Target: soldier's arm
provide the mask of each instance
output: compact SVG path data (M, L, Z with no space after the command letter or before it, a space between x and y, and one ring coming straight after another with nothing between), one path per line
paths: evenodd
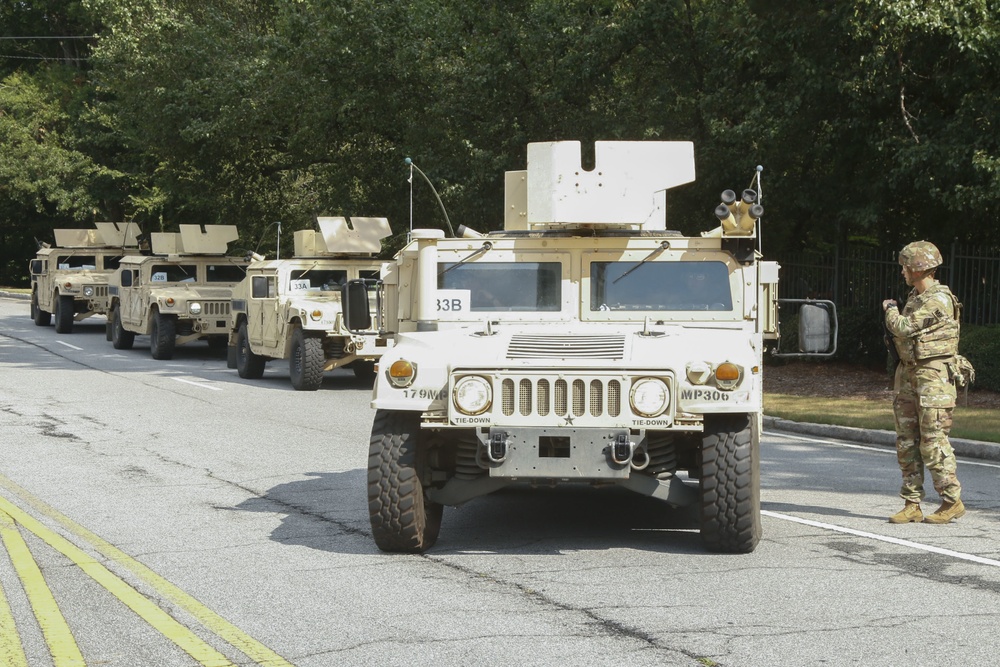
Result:
M945 295L934 295L925 303L907 316L902 315L896 307L891 306L887 308L885 321L888 329L895 336L906 338L914 336L920 331L929 327L949 315L947 309L951 307Z

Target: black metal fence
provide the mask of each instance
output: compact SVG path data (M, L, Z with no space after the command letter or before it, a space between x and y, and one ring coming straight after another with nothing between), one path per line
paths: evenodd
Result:
M781 266L780 297L785 298L806 298L831 299L840 308L856 307L878 309L885 298L905 299L909 290L901 276L897 250L874 249L867 247L850 246L827 254L808 252L789 254L776 258ZM1000 324L1000 249L956 243L943 251L944 263L937 273L938 279L949 287L963 304L962 323L983 325Z

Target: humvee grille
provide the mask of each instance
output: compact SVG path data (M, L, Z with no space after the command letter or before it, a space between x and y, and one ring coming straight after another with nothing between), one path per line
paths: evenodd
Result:
M621 382L616 379L605 380L593 379L588 382L581 378L569 380L562 378L555 379L543 378L504 378L501 382L501 412L506 416L517 414L524 417L533 416L545 417L551 414L562 417L571 414L575 417L596 417L607 416L616 417L621 414Z
M508 348L507 357L511 359L528 358L586 358L619 360L624 359L625 337L620 335L513 335Z
M230 313L230 301L207 301L203 303L203 315L208 316L228 316Z
M107 297L108 293L108 285L95 285L94 288L94 296L98 298L102 298Z

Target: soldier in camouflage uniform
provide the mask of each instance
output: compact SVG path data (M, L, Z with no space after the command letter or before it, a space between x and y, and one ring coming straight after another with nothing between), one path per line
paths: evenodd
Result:
M900 495L905 501L905 508L888 519L893 523L923 522L930 523L947 523L964 515L966 510L960 498L961 486L956 475L956 458L948 438L956 402L955 359L958 352L960 303L947 287L934 279L935 270L943 261L939 250L930 242L918 241L905 246L899 256L903 276L912 290L901 313L893 299L884 301L885 322L901 361L896 369L894 409L897 455L903 479ZM923 484L925 467L930 470L934 486L943 501L941 507L925 518L921 512L920 503L924 496Z

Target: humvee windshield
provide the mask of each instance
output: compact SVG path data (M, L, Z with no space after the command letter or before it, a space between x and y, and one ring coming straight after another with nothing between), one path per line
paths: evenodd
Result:
M731 311L733 307L728 268L724 262L644 262L591 262L591 289L590 310L595 311Z
M558 312L561 308L562 266L559 262L477 262L473 263L444 263L439 265L438 289L470 290L470 306L472 311L507 311Z
M197 265L190 265L167 264L165 265L155 265L151 267L150 282L195 282L197 278Z
M340 288L348 280L347 271L343 269L306 269L292 271L290 275L289 290L293 292L339 292Z
M240 266L229 264L211 264L206 266L206 272L207 282L215 282L236 283L241 281L245 276L245 269Z
M59 256L57 260L57 265L58 269L70 269L93 270L97 269L97 257L93 255L67 255L63 256Z

